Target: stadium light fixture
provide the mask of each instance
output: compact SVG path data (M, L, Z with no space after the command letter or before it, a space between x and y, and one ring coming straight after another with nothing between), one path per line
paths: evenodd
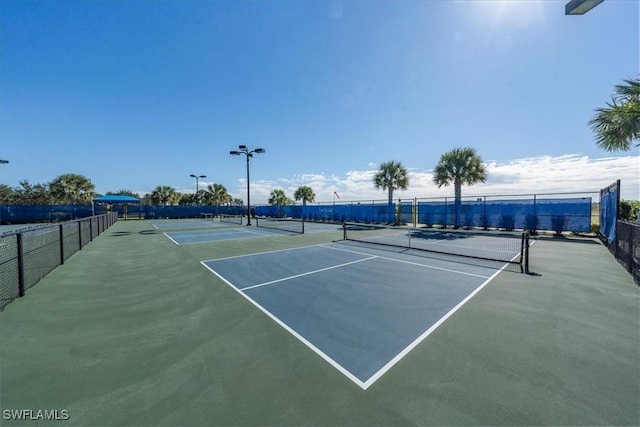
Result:
M206 177L205 175L200 175L190 174L190 177L192 177L196 179L196 204L199 205L199 179L203 178L207 178Z
M605 0L572 0L565 4L565 15L582 15L588 12L595 7Z
M246 157L246 170L247 192L247 226L251 226L250 188L249 171L249 161L254 153L265 153L265 150L262 148L258 148L253 150L249 150L246 145L239 145L239 150L234 150L230 151L230 155L239 155L244 154Z

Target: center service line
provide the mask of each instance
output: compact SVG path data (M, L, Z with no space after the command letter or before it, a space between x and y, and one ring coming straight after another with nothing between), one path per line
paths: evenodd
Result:
M308 275L341 267L365 261L373 259L379 257L375 256L371 256L369 257L337 265L316 270L275 280L259 284L246 287L239 289L242 291L264 286L288 280Z

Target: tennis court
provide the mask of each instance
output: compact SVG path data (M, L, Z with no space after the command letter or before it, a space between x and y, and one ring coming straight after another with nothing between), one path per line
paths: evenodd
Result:
M640 289L604 246L592 239L540 238L530 246L530 270L537 275L521 274L516 264L343 239L343 228L327 225L328 231L298 233L266 231L270 238L217 241L178 245L165 237L164 232L207 232L207 228L157 229L147 221L118 221L0 312L2 410L67 410L70 418L63 425L172 426L231 425L333 425L639 425L640 365ZM435 247L449 243L478 249L472 238L431 238ZM213 228L217 233L260 228L242 226ZM3 425L35 425L43 421L3 421ZM394 234L388 231L364 229L365 236Z
M196 244L243 239L248 239L320 232L337 231L342 230L342 226L338 224L310 223L297 220L269 218L254 218L253 225L240 227L245 222L229 222L225 221L215 222L213 228L206 225L210 222L205 222L205 227L197 227L198 221L174 221L162 226L158 222L153 223L154 227L159 228L178 230L182 227L191 229L183 231L168 231L163 234L177 245Z
M201 263L258 308L363 389L367 388L424 339L494 277L498 272L486 268L456 263L454 258L448 261L417 257L401 253L391 253L371 248L337 244L330 244L283 250L205 261Z
M255 227L236 227L232 228L213 230L200 230L169 232L164 232L165 236L178 245L216 242L221 241L270 237L282 233L277 230L266 230Z
M194 228L213 228L226 227L234 225L241 225L242 217L237 217L232 220L222 220L217 217L215 218L196 218L174 219L162 219L148 220L148 223L152 225L156 229L171 229Z

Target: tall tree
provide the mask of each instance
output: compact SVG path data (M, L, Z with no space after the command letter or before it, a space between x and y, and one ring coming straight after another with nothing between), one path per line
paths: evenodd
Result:
M193 205L197 204L197 199L195 194L183 193L178 193L180 194L180 198L178 202L179 205L182 206Z
M194 194L194 204L199 205L207 205L207 204L211 205L213 203L207 203L207 197L208 191L205 189L198 189L197 193Z
M140 196L136 193L130 190L125 189L121 189L115 192L107 192L107 194L116 195L122 195L131 196L140 199Z
M608 151L629 151L633 145L637 147L640 146L640 79L634 80L624 80L624 84L616 85L611 103L606 103L607 107L595 109L596 114L589 122L595 134L596 144Z
M158 186L151 192L151 200L154 205L160 205L164 206L176 204L179 201L180 197L179 193L171 186Z
M13 189L9 186L4 184L0 184L0 204L9 204L13 203L14 193Z
M52 203L52 198L48 188L47 184L37 184L33 185L28 182L28 180L20 181L20 187L13 188L13 203L23 205L46 205Z
M453 183L455 198L455 227L459 227L459 222L462 192L462 185L472 185L479 182L485 182L487 178L487 170L481 158L473 148L456 148L442 155L434 170L433 182L439 187L446 186Z
M214 183L208 185L206 190L209 195L205 198L213 205L218 206L226 204L231 203L232 197L228 193L226 188L221 184Z
M280 189L275 189L271 191L268 201L269 205L275 205L280 206L289 205L294 202L286 196L284 190Z
M90 203L94 195L94 186L89 179L82 175L70 173L67 173L54 178L49 185L50 192L55 202L62 203L81 204Z
M295 201L302 200L303 206L306 206L307 201L308 202L313 202L315 199L315 194L312 189L311 187L304 185L306 186L301 186L295 191L294 195Z
M399 162L391 161L380 164L379 170L375 175L373 180L376 188L381 188L388 191L388 203L393 204L393 194L394 190L399 189L403 190L407 189L409 182L408 173L405 167Z
M153 205L157 203L154 203L153 194L153 193L147 193L142 197L141 202L144 205Z

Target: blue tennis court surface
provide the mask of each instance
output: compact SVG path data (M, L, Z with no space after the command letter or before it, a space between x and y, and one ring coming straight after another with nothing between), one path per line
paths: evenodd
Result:
M371 385L493 278L500 271L478 266L459 264L451 261L431 259L371 248L355 247L347 244L335 243L203 261L203 265L346 376L365 390Z
M195 218L193 219L165 219L151 220L147 221L156 229L168 229L191 228L215 228L232 226L235 224L218 221L218 219Z
M189 231L167 232L164 233L168 238L178 245L189 244L214 242L227 240L246 239L253 238L274 236L283 233L276 230L260 229L253 227L246 227L233 227L215 230L197 230Z
M193 227L198 220L192 221L186 220L182 222L173 221L166 225L161 222L154 222L153 225L157 228L171 229L186 228L198 228L197 230L173 231L168 231L164 233L170 240L179 245L187 244L208 243L220 241L274 236L290 234L296 234L284 230L272 228L264 228L253 226L239 226L231 223L217 222L209 220L199 220L211 224L218 224L207 227ZM305 233L323 232L332 231L342 231L342 227L338 224L305 223Z

